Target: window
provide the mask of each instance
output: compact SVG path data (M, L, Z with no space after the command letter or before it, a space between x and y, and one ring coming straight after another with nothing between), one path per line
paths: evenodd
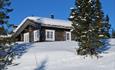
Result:
M50 41L54 41L55 39L55 30L46 30L46 40Z
M39 41L39 36L40 38L39 31L40 30L34 30L33 34L34 32L34 41Z
M70 40L69 41L72 39L71 38L71 32L66 32L66 41Z
M24 42L27 42L28 44L29 40L29 31L28 33L24 33Z

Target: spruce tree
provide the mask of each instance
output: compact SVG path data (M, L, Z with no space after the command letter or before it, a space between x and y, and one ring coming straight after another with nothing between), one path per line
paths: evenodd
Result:
M106 16L103 24L103 28L104 38L110 38L111 36L110 37L110 32L109 31L111 26L109 22L109 18L107 14Z
M106 38L104 37L106 34L104 36L103 31L104 25L102 24L105 24L103 18L104 20L104 14L102 10L100 1L98 0L75 0L75 4L74 8L71 9L71 13L69 18L70 22L71 20L73 24L72 23L73 28L73 32L77 38L77 41L79 41L79 48L77 49L77 53L81 55L88 55L86 54L93 55L97 55L98 53L97 49L103 46L104 46L103 40L102 42L101 39ZM107 26L108 28L108 25ZM109 31L109 28L108 29Z
M8 37L8 31L7 30L9 29L7 29L9 26L8 19L10 18L8 14L13 11L13 9L9 7L11 3L11 1L9 0L0 0L0 70L3 70L8 63L9 63L9 59L10 57L8 56L12 56L9 54L11 54L11 50L10 50L12 46L11 45L11 44L13 40L9 35Z
M115 30L113 28L112 31L112 38L115 38Z

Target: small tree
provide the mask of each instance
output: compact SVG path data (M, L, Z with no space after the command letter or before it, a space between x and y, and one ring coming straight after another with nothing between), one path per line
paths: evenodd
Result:
M109 31L111 26L109 22L109 18L107 14L103 21L102 26L103 24L102 29L102 33L104 34L104 38L110 38L110 34Z
M97 49L104 46L104 41L101 41L102 38L103 40L108 33L109 36L109 29L108 24L109 26L108 21L108 15L105 20L104 15L104 14L102 10L100 1L98 0L75 0L75 7L71 9L71 13L69 18L70 22L71 20L73 24L72 23L73 28L73 32L76 36L77 37L77 41L79 41L79 46L78 51L77 49L78 54L83 55L88 55L86 54L93 55L97 55L98 53ZM106 21L107 23L104 22Z
M112 33L112 38L115 38L115 30L113 28Z

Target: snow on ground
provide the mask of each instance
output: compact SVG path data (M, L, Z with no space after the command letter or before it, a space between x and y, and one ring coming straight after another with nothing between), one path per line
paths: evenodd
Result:
M73 41L69 41L53 42L41 42L30 44L23 44L25 43L21 44L21 42L18 46L18 47L22 47L25 48L20 56L20 58L15 59L12 66L11 64L8 68L8 70L115 70L115 39L111 39L110 41L111 45L111 48L103 53L99 55L101 56L101 57L97 59L96 57L90 58L92 57L87 57L85 58L82 56L77 55L75 52L75 48L77 48L78 47L77 42Z

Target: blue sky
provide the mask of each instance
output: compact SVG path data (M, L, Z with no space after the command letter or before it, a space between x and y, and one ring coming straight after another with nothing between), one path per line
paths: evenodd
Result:
M51 14L53 13L55 17L55 18L59 19L63 19L67 20L67 19L69 16L70 12L70 8L74 6L74 1L76 0L12 0L12 4L11 7L15 10L11 13L10 14L10 23L16 24L16 25L20 24L20 23L25 17L34 15L35 16L46 17L50 17L50 13ZM103 11L104 9L104 13L109 15L110 19L110 23L112 24L112 28L114 28L115 30L115 7L114 9L115 5L115 0L101 0Z

